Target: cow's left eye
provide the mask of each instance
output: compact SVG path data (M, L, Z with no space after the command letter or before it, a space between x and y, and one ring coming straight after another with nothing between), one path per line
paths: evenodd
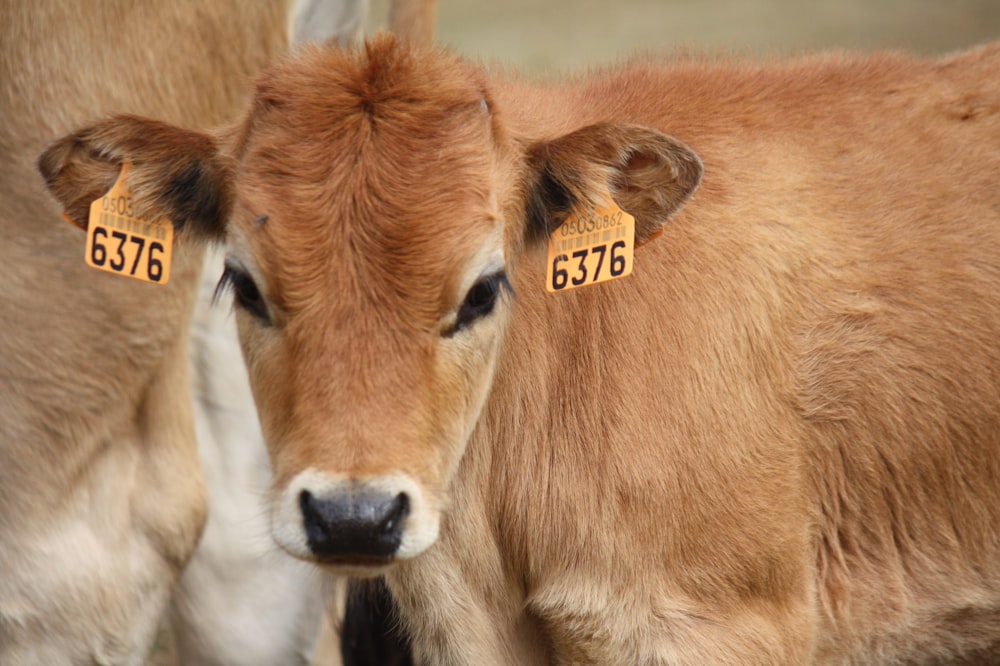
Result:
M468 326L478 320L490 314L493 310L502 290L511 286L505 273L501 271L481 278L471 287L458 311L455 324L449 333L454 333Z
M269 325L270 321L266 304L252 277L241 268L231 264L227 260L223 274L216 288L215 295L216 300L222 292L229 288L233 290L235 303L252 314L264 323Z

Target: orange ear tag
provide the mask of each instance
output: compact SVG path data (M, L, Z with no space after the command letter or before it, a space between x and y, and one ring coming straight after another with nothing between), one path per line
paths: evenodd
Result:
M118 179L108 193L92 203L90 209L85 258L87 265L100 270L144 281L162 285L169 282L174 232L173 224L163 218L152 222L135 216L133 212L133 199L126 179L131 165L126 162L122 166Z
M575 211L550 236L548 246L548 263L546 279L546 290L554 293L599 283L628 276L632 271L635 234L635 219L608 197L606 204L586 211Z

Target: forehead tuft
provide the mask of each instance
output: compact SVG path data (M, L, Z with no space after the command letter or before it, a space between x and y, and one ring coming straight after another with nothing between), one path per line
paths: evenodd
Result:
M250 149L257 133L280 128L291 137L334 138L353 135L361 123L373 124L383 130L416 129L419 122L433 127L461 116L471 119L477 114L483 116L483 102L488 96L485 78L477 68L446 52L416 47L389 35L380 35L353 49L311 46L284 60L261 75L257 80L255 97L234 152Z
M236 162L237 220L249 238L262 269L278 283L283 306L291 309L313 301L322 273L332 264L340 265L338 293L345 289L389 291L414 305L417 292L441 293L455 267L477 251L477 242L493 234L490 189L496 134L492 109L481 70L444 52L413 47L390 36L380 36L355 49L309 47L261 75L250 113L232 137L231 150ZM265 226L251 224L260 215L270 216Z

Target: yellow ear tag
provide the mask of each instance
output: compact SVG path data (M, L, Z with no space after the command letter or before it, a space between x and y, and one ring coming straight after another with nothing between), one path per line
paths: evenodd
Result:
M548 246L548 263L546 281L547 290L554 293L599 283L628 276L632 272L635 232L635 219L608 197L606 204L587 211L575 211L550 236Z
M131 166L126 162L122 166L118 179L108 193L92 203L90 209L85 258L87 265L100 270L156 284L165 284L169 282L174 232L173 224L163 218L152 222L135 216L133 212L133 199L126 179Z

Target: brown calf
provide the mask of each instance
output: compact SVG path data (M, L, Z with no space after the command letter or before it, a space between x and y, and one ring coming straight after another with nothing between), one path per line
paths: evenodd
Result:
M51 189L75 215L109 184L126 158L135 164L133 184L144 211L168 214L187 236L225 239L243 349L275 472L271 533L288 552L355 575L385 574L421 659L433 663L715 664L890 663L988 654L1000 636L1000 192L1000 45L937 60L837 55L766 64L689 59L633 62L583 78L542 85L494 75L444 52L414 49L385 38L356 51L312 50L265 73L245 119L217 138L134 117L114 117L61 140L40 159ZM608 196L636 218L634 274L625 279L551 295L546 281L582 280L597 268L590 258L547 259L547 238L575 211ZM180 172L192 174L183 190L167 187Z

